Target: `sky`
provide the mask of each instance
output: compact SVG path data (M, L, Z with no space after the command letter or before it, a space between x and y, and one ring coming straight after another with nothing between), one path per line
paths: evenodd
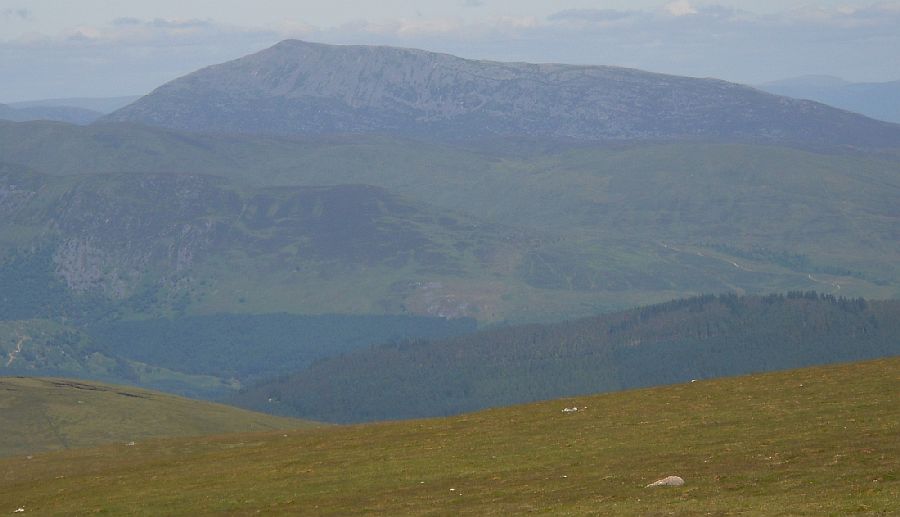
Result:
M143 94L168 81L202 67L256 52L287 38L338 44L371 44L413 47L478 59L628 66L662 73L717 78L751 84L804 75L831 75L858 82L900 80L900 0L707 0L441 0L317 1L289 0L0 0L0 102L67 97L102 97Z

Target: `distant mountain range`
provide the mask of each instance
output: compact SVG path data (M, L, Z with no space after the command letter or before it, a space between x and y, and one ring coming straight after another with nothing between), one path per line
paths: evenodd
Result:
M831 76L804 76L761 84L760 88L771 93L795 98L812 100L865 115L872 118L900 124L900 81L873 83L855 83Z
M68 106L38 106L17 108L8 105L0 104L0 120L6 120L18 122L41 120L57 121L80 125L87 125L102 117L103 113L87 109Z
M717 80L677 77L615 67L512 63L467 60L448 55L392 47L336 46L288 40L255 54L198 71L164 85L134 103L102 119L107 122L131 122L199 132L281 134L388 133L425 138L475 139L504 136L589 140L709 139L776 142L823 146L895 147L900 144L900 127L814 103L770 95L753 88Z
M129 96L103 97L85 97L42 99L8 103L9 106L16 108L53 107L68 107L79 108L105 114L110 113L128 105L139 99L141 95L131 95Z
M122 97L98 98L68 98L25 101L6 104L0 104L0 120L6 120L19 122L40 120L65 122L78 125L87 125L104 116L137 100L140 96L126 96Z

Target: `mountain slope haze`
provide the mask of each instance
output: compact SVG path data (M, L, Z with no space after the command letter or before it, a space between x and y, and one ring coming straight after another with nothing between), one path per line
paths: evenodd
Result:
M715 80L671 76L615 67L475 61L418 50L384 47L327 45L288 40L253 55L203 69L166 84L136 102L109 115L103 120L139 123L200 132L302 134L355 133L390 133L422 137L474 139L490 136L523 136L584 140L717 139L791 142L808 145L894 146L900 144L900 126L880 122L811 102L774 96L746 86Z

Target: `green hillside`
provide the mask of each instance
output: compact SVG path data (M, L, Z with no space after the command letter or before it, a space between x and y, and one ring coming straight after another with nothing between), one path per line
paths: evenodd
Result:
M173 369L133 359L106 345L77 327L51 320L37 319L32 320L0 320L0 376L62 376L141 386L196 397L214 398L238 388L241 383L233 377L191 373L180 364Z
M45 451L86 447L112 443L122 444L164 437L189 436L311 427L313 423L250 412L227 406L192 400L140 389L66 379L9 377L0 377L0 456L31 454ZM0 500L9 501L8 497L2 496Z
M80 513L149 514L273 513L277 514L500 515L531 513L562 515L885 515L897 513L900 494L897 387L900 382L900 359L719 380L498 409L452 418L301 431L142 441L131 447L119 445L0 460L0 509L48 515ZM670 474L684 477L684 487L648 489L643 486Z
M9 165L0 167L0 179L6 184L0 206L5 215L0 230L0 313L7 320L66 316L85 320L137 315L230 312L357 313L412 313L446 317L478 316L496 320L500 294L482 288L481 303L467 303L478 298L476 283L495 281L512 291L531 289L509 265L534 246L523 232L413 202L376 187L360 185L267 188L238 186L212 176L162 174L53 177ZM466 298L455 301L452 285L471 286Z
M888 299L900 295L900 234L896 200L900 194L900 163L889 153L822 153L775 146L689 142L605 145L499 140L466 147L381 137L283 139L241 136L192 135L134 126L101 125L84 128L51 123L0 124L0 156L20 172L6 175L1 211L20 210L0 227L0 240L5 250L35 250L35 236L69 239L68 260L84 256L94 268L119 274L85 286L133 293L139 285L160 291L143 293L162 301L162 313L181 307L189 313L232 312L461 313L484 321L549 321L708 292L763 293L813 289L838 295ZM361 183L387 189L368 192L369 202L387 204L357 224L349 235L369 238L355 248L376 250L381 260L373 268L343 267L352 248L337 232L332 240L304 242L316 219L258 217L263 211L316 202L295 187ZM57 224L63 214L77 223L92 221L84 212L97 203L113 221L129 222L106 236L107 228ZM323 217L333 220L363 201L345 187L340 187L345 202ZM193 212L176 204L178 188L205 202ZM284 260L300 251L316 253L315 262ZM66 270L51 265L21 264L25 269L51 269L57 278ZM195 248L211 239L219 248L197 254ZM49 175L23 180L23 167ZM0 271L14 271L7 257ZM183 179L161 180L168 171ZM427 242L427 253L411 256ZM131 239L112 244L110 236ZM203 256L216 258L200 267ZM216 181L199 173L228 178ZM123 248L137 255L120 257Z
M80 326L45 319L0 321L0 376L61 376L132 385L197 398L220 398L247 383L303 369L313 362L384 342L455 336L476 330L474 320L402 316L325 315L303 316L284 314L217 314L207 316L121 321Z
M479 409L553 398L800 367L900 355L900 301L866 302L796 292L783 296L706 296L553 324L513 326L442 340L415 340L373 347L316 362L310 368L241 390L231 401L252 409L332 422L351 422L450 415Z

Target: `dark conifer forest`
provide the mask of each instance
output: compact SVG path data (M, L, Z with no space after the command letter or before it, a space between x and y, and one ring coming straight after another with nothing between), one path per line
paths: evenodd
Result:
M845 362L900 354L900 301L874 302L799 291L767 296L708 295L555 324L514 326L442 340L420 340L391 343L317 362L305 371L254 386L238 394L233 400L246 407L335 422L347 422L447 415L484 408L576 395L839 362Z

